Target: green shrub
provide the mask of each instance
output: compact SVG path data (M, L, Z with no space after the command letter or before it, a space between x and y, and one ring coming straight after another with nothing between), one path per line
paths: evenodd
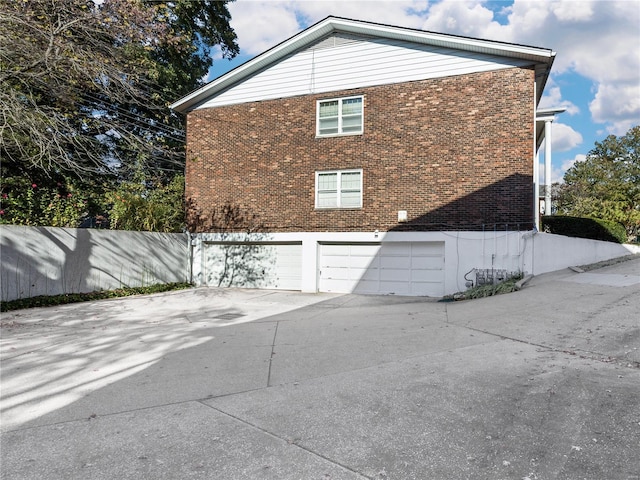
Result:
M627 234L625 228L620 224L615 222L592 218L564 216L542 216L542 230L547 233L597 240L620 243L625 243L627 240Z
M524 277L520 274L519 274L500 283L493 285L494 284L480 285L470 288L464 292L459 292L455 294L443 297L441 301L445 302L476 299L502 294L511 293L517 290L516 284Z
M79 192L71 182L54 185L47 185L37 184L25 177L4 177L2 181L1 191L0 224L64 227L78 227L87 210L87 196Z
M184 228L184 176L178 175L166 186L159 182L146 181L142 178L127 182L122 182L117 189L107 194L107 202L110 206L109 215L111 229L165 232L181 232Z
M160 284L144 287L129 287L112 290L83 293L64 294L51 296L40 296L0 302L0 311L3 312L14 310L39 307L44 307L97 300L135 295L157 293L174 290L190 288L192 285L188 283L170 283L166 284Z

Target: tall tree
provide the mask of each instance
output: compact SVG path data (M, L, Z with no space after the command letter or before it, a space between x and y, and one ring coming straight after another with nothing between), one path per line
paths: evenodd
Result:
M560 213L577 216L595 217L618 222L624 226L631 241L640 234L640 126L635 126L622 136L610 135L601 142L597 142L584 161L578 162L565 173L564 182L559 194L558 205Z
M213 46L220 44L224 56L231 57L238 53L235 34L229 25L230 18L225 2L176 0L172 2L133 0L22 0L0 0L0 151L4 167L9 166L12 173L36 169L48 172L104 172L122 171L132 164L138 172L141 162L147 168L172 166L179 170L182 162L182 124L167 108L168 103L190 90L199 86L212 62L210 51Z
M60 224L51 214L60 198L86 198L86 209L65 220L67 227L78 216L114 210L111 193L123 182L141 189L143 196L159 200L156 189L172 188L179 183L184 163L184 136L183 119L168 110L168 104L201 85L213 61L211 50L218 45L224 58L231 58L239 52L226 1L80 0L0 0L0 165L2 173L0 223L20 223L42 225ZM179 202L171 201L171 205L180 209Z

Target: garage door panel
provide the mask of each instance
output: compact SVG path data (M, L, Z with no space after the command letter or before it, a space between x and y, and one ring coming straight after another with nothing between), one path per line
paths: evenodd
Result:
M344 250L343 245L336 245L326 244L322 246L323 252L323 256L324 256L328 258L338 255L336 256L343 256L344 254Z
M444 268L444 261L443 257L427 256L429 257L413 257L412 262L412 268L417 270L426 269L435 269L440 270Z
M380 273L377 268L373 268L369 269L362 269L356 270L352 272L349 278L354 280L369 281L378 281Z
M411 252L412 256L421 256L426 255L441 256L443 253L443 242L417 242L411 244Z
M411 258L407 256L402 257L398 256L394 256L390 257L386 256L380 256L380 264L381 268L402 269L411 269Z
M377 254L380 249L380 245L373 245L365 244L363 245L351 245L351 255L365 255L369 256Z
M406 269L380 269L380 281L401 281L408 282L410 279L408 273Z
M320 245L320 260L321 270L319 290L324 291L408 295L442 296L444 289L444 242L399 242L380 245L359 244L343 245ZM342 268L327 270L327 264L342 266Z
M374 268L378 268L378 263L376 258L374 258L363 256L358 256L354 257L350 257L346 263L349 267L353 268L362 269Z
M326 268L341 268L345 265L344 261L344 257L340 256L332 255L327 255L322 257L320 264L321 267Z
M353 283L346 280L343 280L327 278L324 282L324 292L332 292L341 293L346 291L350 291L353 287Z
M403 295L408 295L410 292L410 286L408 282L404 281L396 281L398 282L390 281L380 281L380 290L386 294Z
M353 289L349 291L354 293L367 294L377 294L378 292L379 284L378 280L372 281L363 279L353 284Z
M326 266L321 269L322 276L328 279L344 279L348 278L348 270L342 267L330 267Z
M438 270L413 270L412 273L412 280L418 282L426 282L439 283L444 280L444 276L442 271Z
M300 246L288 246L278 246L278 251L276 257L276 266L289 267L295 267L296 269L301 265L302 253Z
M206 243L204 248L203 259L205 283L210 286L301 290L301 274L302 248L301 244L233 243Z
M385 244L381 246L380 251L380 256L408 256L409 254L406 243L393 243L395 244L388 243L390 244Z
M413 282L411 285L410 295L429 296L443 296L443 285L439 282L434 283L426 282Z

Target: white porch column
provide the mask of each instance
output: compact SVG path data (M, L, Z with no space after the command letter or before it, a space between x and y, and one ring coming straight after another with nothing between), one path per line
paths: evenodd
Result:
M545 215L551 215L551 145L551 135L552 119L545 121L545 169Z
M540 184L539 179L539 152L536 151L535 158L534 157L533 176L534 180L533 184L534 210L534 225L536 230L540 231L539 219L540 215L540 206L539 191L540 193L539 184Z
M534 211L536 227L540 230L539 219L539 215L541 207L539 197L540 192L539 169L539 149L544 139L545 147L544 159L545 161L544 169L545 175L545 194L544 203L545 215L551 215L551 175L552 155L551 151L552 137L551 130L555 115L565 112L566 108L556 108L554 109L541 109L536 112L536 155L534 159L534 188L535 202Z

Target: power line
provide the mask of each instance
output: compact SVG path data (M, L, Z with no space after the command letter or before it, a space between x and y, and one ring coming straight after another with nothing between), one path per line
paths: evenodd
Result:
M143 123L147 129L153 129L163 131L169 134L184 137L184 133L183 131L172 126L159 121L142 116L118 106L111 104L88 93L82 93L80 94L90 101L100 103L101 109L119 115L126 117L137 122ZM151 124L147 123L150 121L154 123Z

